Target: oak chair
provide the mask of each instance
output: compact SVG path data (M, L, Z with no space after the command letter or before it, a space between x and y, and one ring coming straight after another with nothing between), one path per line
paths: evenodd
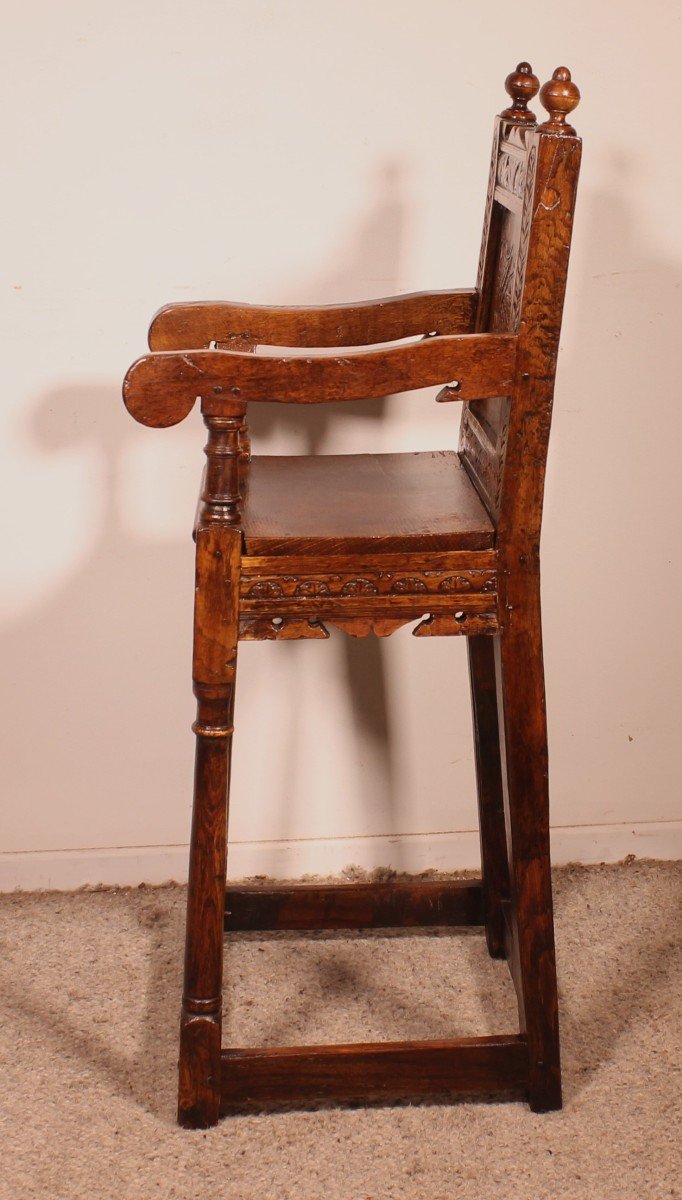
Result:
M179 1122L186 1127L210 1126L227 1110L289 1102L497 1093L526 1096L534 1112L562 1106L549 845L547 744L540 607L539 544L547 447L581 143L566 119L581 98L568 70L560 67L539 93L549 118L540 126L528 108L540 85L527 62L505 80L512 104L496 119L477 285L474 289L416 294L346 306L267 308L228 303L171 304L151 321L148 354L131 365L122 388L127 409L142 424L164 428L184 419L199 397L209 439L196 526L196 591L193 668L197 741L179 1069ZM483 871L478 881L226 888L227 808L238 640L326 638L330 624L353 636L384 635L415 621L414 635L468 637ZM519 1033L448 1041L226 1050L221 1049L222 930L327 929L431 925L483 925L490 954L507 959L518 999ZM251 457L246 422L247 403L314 404L382 396L442 384L437 400L463 402L459 452L397 455ZM329 347L330 354L256 353L257 347Z

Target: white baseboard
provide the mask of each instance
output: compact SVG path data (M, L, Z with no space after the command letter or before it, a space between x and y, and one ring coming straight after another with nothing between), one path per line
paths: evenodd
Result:
M351 864L367 870L388 867L414 874L430 868L446 871L479 868L478 831L454 831L437 834L231 843L228 858L228 873L233 880L261 874L273 878L298 878L307 874L338 875ZM187 845L172 845L8 853L0 854L0 892L46 889L70 890L89 885L130 886L187 880ZM682 858L682 821L674 822L555 827L552 832L552 855L555 865L573 861L585 863L616 862L633 853L637 857L668 859Z

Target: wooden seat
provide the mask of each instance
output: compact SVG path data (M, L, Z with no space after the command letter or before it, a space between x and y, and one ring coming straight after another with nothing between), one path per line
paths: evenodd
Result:
M158 428L180 422L199 399L209 438L197 517L193 684L197 699L195 788L190 850L185 968L180 1037L178 1120L186 1127L209 1126L228 1110L295 1102L483 1094L524 1095L535 1112L562 1106L549 844L548 758L540 610L539 549L545 467L581 145L567 119L580 97L568 71L560 67L539 94L550 117L540 126L527 106L540 87L527 62L505 80L512 103L496 120L476 287L315 308L265 308L233 303L178 304L162 308L151 323L150 353L132 365L124 382L124 403L139 422ZM239 640L325 639L330 624L355 637L387 636L411 622L415 636L467 636L481 841L481 877L475 880L226 888L229 774ZM518 1031L442 1041L223 1050L221 1043L223 931L481 925L491 955L506 958L518 999ZM360 400L436 386L439 401L462 403L458 452L251 459L246 417L248 403L308 404ZM308 355L304 347L329 348L331 353Z
M299 456L253 456L245 482L242 509L243 548L246 555L369 553L439 550L485 549L494 543L494 527L456 452Z

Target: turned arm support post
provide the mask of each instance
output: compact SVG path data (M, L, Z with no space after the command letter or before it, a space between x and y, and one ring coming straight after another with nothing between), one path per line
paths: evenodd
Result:
M238 526L240 517L239 511L240 493L240 464L243 454L241 435L246 409L246 404L234 403L226 407L225 413L221 415L205 416L204 420L208 433L208 439L204 448L207 460L202 482L196 529L212 524L224 526Z
M148 343L151 350L160 351L209 348L215 343L226 343L229 348L246 350L257 344L294 347L319 347L371 345L417 335L434 334L450 335L472 332L474 328L478 294L475 289L416 293L351 304L314 307L266 307L227 302L177 303L164 306L155 314L149 330Z

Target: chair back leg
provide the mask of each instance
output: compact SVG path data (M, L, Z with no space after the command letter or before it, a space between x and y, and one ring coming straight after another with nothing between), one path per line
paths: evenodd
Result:
M503 958L505 954L505 926L503 908L509 897L509 883L501 763L494 647L492 637L479 636L467 638L474 736L485 926L487 945L492 957Z
M561 1108L561 1086L557 989L549 842L548 754L539 588L539 578L523 580L523 593L515 597L513 627L495 639L495 650L502 751L502 770L510 877L510 899L507 939L507 955L517 994L521 1032L527 1036L529 1059L528 1099L531 1108L537 1112Z

